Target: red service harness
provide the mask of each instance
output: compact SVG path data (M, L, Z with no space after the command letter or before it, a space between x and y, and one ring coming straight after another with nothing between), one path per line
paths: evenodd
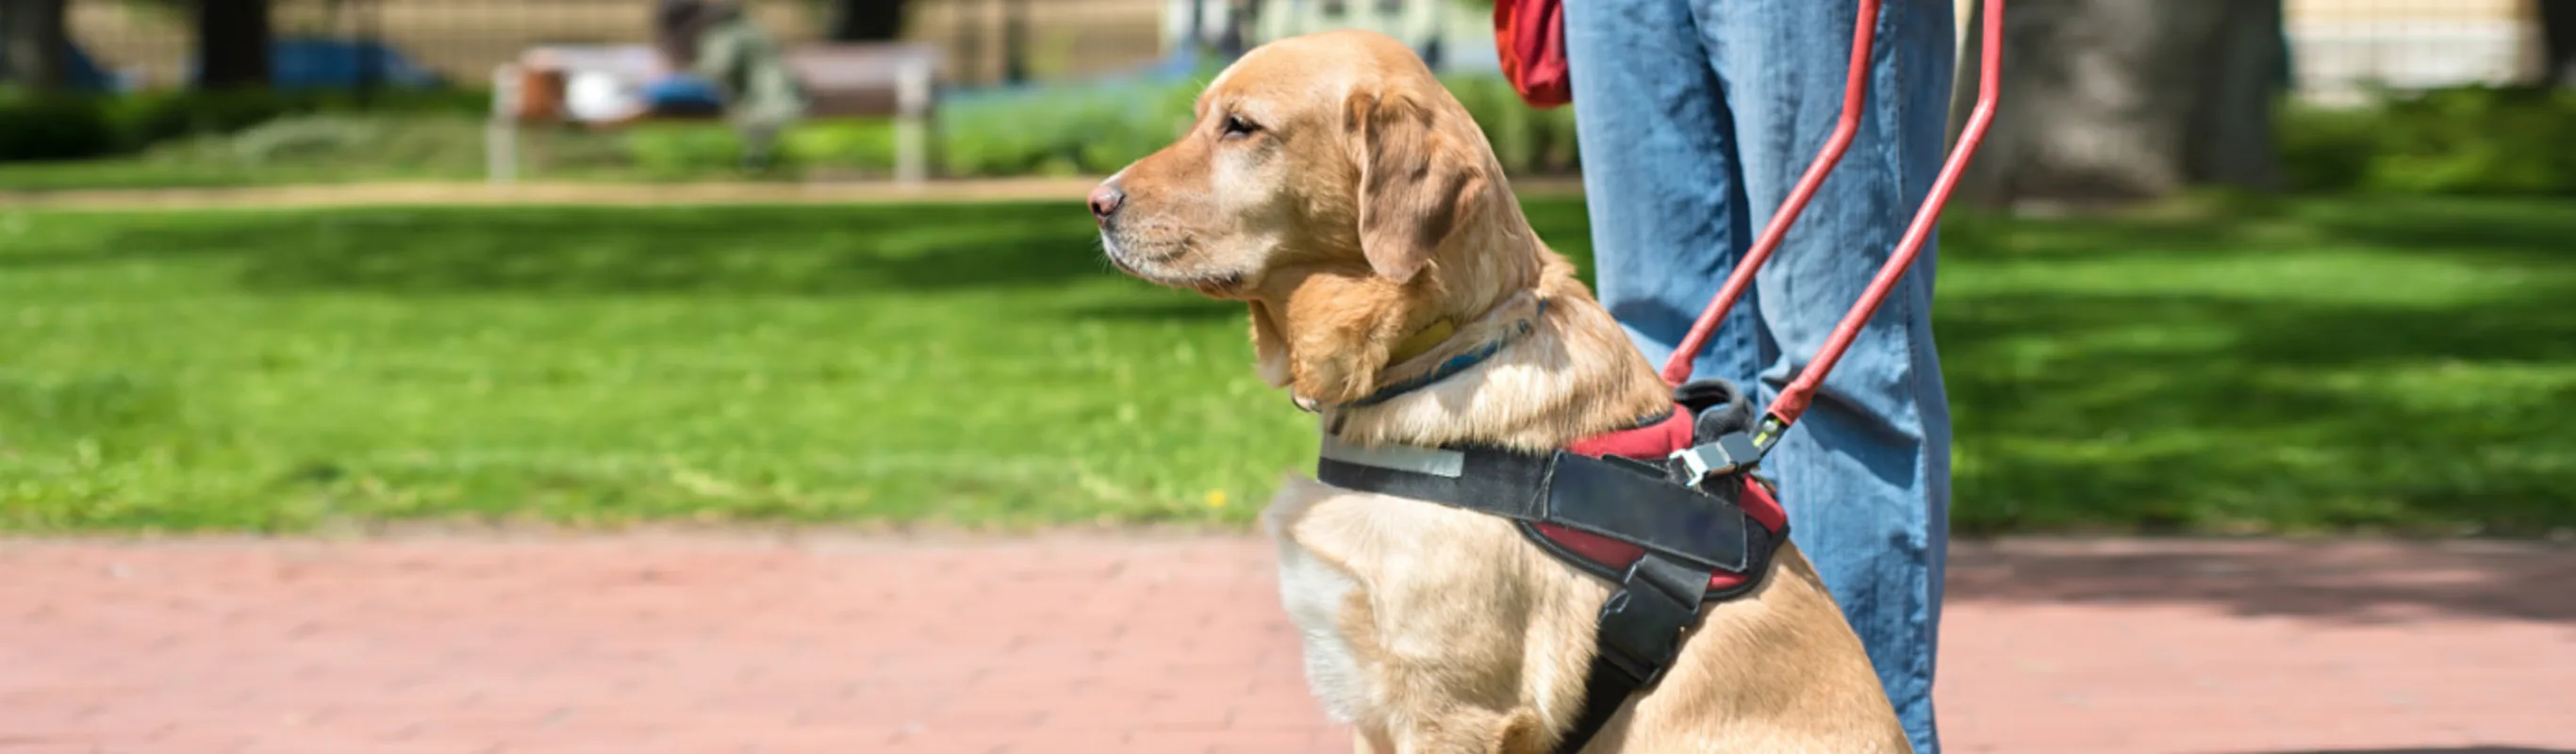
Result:
M1590 457L1618 456L1636 459L1667 459L1691 446L1692 429L1689 410L1677 404L1674 413L1663 420L1637 428L1584 438L1569 445L1567 451ZM1564 550L1597 564L1624 570L1646 554L1642 546L1611 537L1593 534L1552 524L1533 524L1538 533ZM1787 515L1765 481L1750 473L1740 474L1742 488L1737 503L1756 522L1775 533L1787 531ZM1709 587L1712 592L1722 592L1749 584L1749 575L1721 571L1711 574Z
M1549 454L1471 447L1350 446L1328 431L1322 437L1316 478L1337 487L1441 504L1512 519L1530 541L1566 564L1612 582L1616 587L1601 609L1582 711L1556 752L1579 752L1633 694L1661 679L1706 604L1738 596L1757 588L1777 547L1789 540L1789 522L1771 484L1757 474L1760 461L1809 405L1826 376L1917 256L1967 163L1991 127L1998 95L2004 0L1983 0L1978 100L1935 181L1884 265L1816 354L1757 416L1742 390L1721 379L1692 380L1692 363L1733 303L1745 290L1855 137L1866 102L1870 55L1881 0L1859 0L1845 95L1835 130L1660 372L1675 389L1675 410L1629 429L1583 438ZM1562 0L1497 0L1495 18L1507 76L1525 99L1542 108L1570 100L1563 50ZM1454 375L1505 347L1499 340L1449 360L1423 376L1391 386L1353 405L1367 405Z

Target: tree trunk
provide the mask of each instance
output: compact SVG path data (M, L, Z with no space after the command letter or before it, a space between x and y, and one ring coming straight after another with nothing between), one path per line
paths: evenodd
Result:
M32 90L48 91L60 88L68 83L69 36L66 21L67 0L0 0L0 47L5 47L6 59L0 59L0 77Z
M1029 78L1028 59L1030 41L1028 29L1029 11L1028 0L1002 0L1002 38L1000 44L1003 57L1003 79L1005 83L1014 84L1024 83Z
M268 0L197 0L197 31L199 87L209 89L266 86L270 80L271 25Z
M829 0L830 4L826 27L826 37L832 41L850 42L891 41L899 38L904 25L906 0Z
M2273 106L2276 98L2291 84L2284 75L2288 57L2282 1L2255 2L2221 0L2224 16L2215 22L2206 56L2212 59L2193 88L2196 97L2185 141L2185 180L2195 184L2213 184L2272 191L2283 185L2274 132Z
M2541 33L2542 75L2544 82L2563 85L2576 85L2576 0L2536 0Z
M1255 26L1264 10L1262 0L1225 0L1229 6L1228 22L1223 29L1217 46L1219 60L1233 60L1240 57L1254 45Z
M2024 0L2010 4L2005 25L2001 98L1995 123L1958 189L1963 200L1992 207L2031 201L2112 203L2166 196L2195 185L2224 184L2260 190L2276 188L2282 181L2272 131L2272 104L2287 55L2279 0ZM1961 58L1953 112L1962 120L1977 91L1975 45L1993 43L1972 32Z
M955 37L946 56L955 62L950 69L954 81L984 83L983 74L987 69L983 44L987 31L982 10L982 3L976 0L951 0L945 4L952 19L951 25Z

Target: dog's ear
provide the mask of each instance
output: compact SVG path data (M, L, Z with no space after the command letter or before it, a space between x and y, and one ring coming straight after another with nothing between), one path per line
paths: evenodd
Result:
M1431 259L1436 249L1458 228L1460 215L1483 186L1480 166L1468 157L1473 153L1442 132L1438 114L1419 94L1389 86L1353 92L1345 101L1344 122L1359 175L1357 202L1358 230L1364 256L1378 275L1400 284L1410 281Z

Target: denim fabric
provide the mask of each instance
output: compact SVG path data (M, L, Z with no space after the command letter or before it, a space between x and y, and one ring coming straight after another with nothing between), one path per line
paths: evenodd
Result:
M1660 366L1828 138L1838 117L1850 55L1856 0L1579 0L1566 3L1567 43L1601 299L1655 364ZM1815 402L1767 461L1790 511L1793 538L1816 566L1861 639L1919 753L1937 752L1932 691L1948 527L1951 426L1929 319L1935 254L1928 246L1834 369ZM1767 403L1814 354L1890 253L1941 163L1955 44L1952 0L1886 0L1876 23L1869 96L1856 139L1772 259L1696 362L1697 376L1732 378Z

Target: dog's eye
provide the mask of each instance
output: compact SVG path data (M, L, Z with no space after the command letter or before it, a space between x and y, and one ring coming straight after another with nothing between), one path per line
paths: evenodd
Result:
M1247 137L1260 130L1259 126L1239 116L1229 115L1224 120L1222 124L1222 137L1228 139L1237 139Z

